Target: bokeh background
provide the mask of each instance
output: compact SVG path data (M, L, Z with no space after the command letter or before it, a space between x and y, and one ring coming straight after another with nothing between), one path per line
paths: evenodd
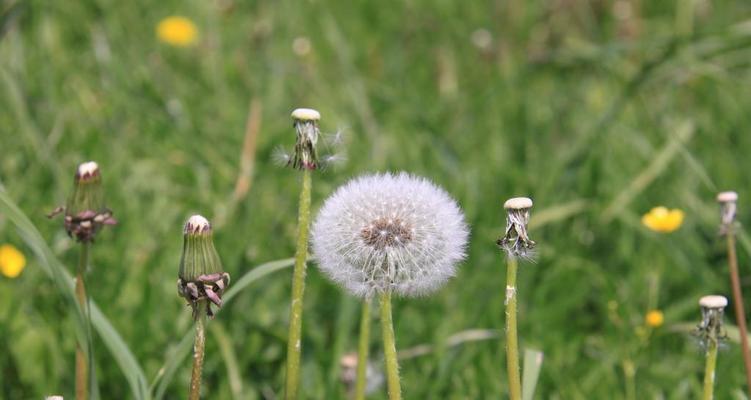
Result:
M521 345L546 353L536 396L547 399L696 398L701 388L704 356L688 332L699 320L698 297L708 293L730 294L715 193L730 188L740 192L740 222L747 222L751 159L751 6L748 2L597 0L453 2L417 0L388 4L366 1L24 1L0 1L0 181L5 192L34 223L57 257L72 271L79 252L58 221L44 215L65 201L77 163L96 159L102 168L108 203L121 223L98 236L88 277L89 293L126 342L151 384L191 327L190 314L175 291L183 220L193 212L204 214L215 222L215 241L227 270L236 279L262 263L293 256L300 173L271 163L274 148L295 143L289 112L300 105L321 110L323 131L345 133L348 163L314 175L313 209L341 183L364 171L408 171L428 177L448 190L463 207L473 232L468 259L445 289L428 298L396 300L394 313L397 341L401 350L428 344L432 352L402 361L403 391L409 399L465 399L504 398L507 390L503 344L505 266L494 242L504 228L503 199L528 194L535 202L530 236L540 245L536 262L521 265L519 294ZM72 397L75 337L67 303L11 220L0 212L0 242L12 244L27 256L28 266L16 279L0 276L0 398L29 399L57 392ZM210 325L204 381L207 398L274 399L282 392L291 269L272 273L241 291ZM356 348L359 303L322 277L311 262L308 274L303 333L303 394L308 399L345 399L339 365L342 355ZM102 398L134 398L127 379L99 337L95 334L96 370ZM717 398L731 399L745 391L739 345L731 340L719 355ZM183 15L194 22L200 35L191 46L173 46L156 38L156 24L169 15ZM665 235L642 226L641 216L658 204L685 211L681 229ZM163 398L185 398L191 369L188 359L177 368ZM450 336L474 328L498 337L451 345ZM739 250L742 276L749 275L749 241L741 231ZM664 312L664 323L652 328L644 322L650 308ZM375 318L372 357L379 367L380 339ZM372 398L386 398L382 388Z

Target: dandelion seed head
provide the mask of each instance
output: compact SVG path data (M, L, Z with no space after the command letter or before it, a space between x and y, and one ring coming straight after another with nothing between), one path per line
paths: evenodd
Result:
M184 229L184 234L195 233L200 233L207 232L211 230L211 226L208 220L204 217L198 214L190 216L185 224Z
M455 274L456 264L463 260L469 232L462 211L454 200L442 189L425 179L405 173L392 174L387 173L359 177L342 186L325 202L312 227L312 247L320 268L327 276L353 294L362 297L369 297L377 293L391 292L405 296L419 296L436 290Z

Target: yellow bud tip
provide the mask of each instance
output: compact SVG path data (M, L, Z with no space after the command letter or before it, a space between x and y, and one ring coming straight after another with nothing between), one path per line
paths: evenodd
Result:
M726 307L728 303L728 301L726 297L719 295L708 295L700 298L699 303L700 307L715 309L720 309Z
M186 223L184 229L184 234L193 233L201 233L209 231L211 228L209 221L204 217L196 214L190 217Z
M306 108L297 108L291 112L291 117L296 120L303 121L316 121L320 120L320 114L317 110Z
M97 163L93 161L89 161L84 163L83 163L78 166L77 172L79 176L89 176L93 175L98 172L99 168Z
M717 201L721 203L725 203L736 202L738 198L738 194L734 191L724 191L726 192L722 192L717 195Z
M528 209L533 206L533 202L530 198L526 197L515 197L517 198L512 198L505 201L504 206L505 209L517 210L524 209Z
M662 326L664 322L664 314L659 310L651 310L646 314L645 319L646 324L652 328L656 328Z
M26 257L18 249L13 246L8 244L0 245L0 273L9 278L14 278L18 277L26 266Z

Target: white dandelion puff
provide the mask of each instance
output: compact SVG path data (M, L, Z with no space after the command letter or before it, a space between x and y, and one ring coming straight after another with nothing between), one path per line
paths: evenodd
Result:
M435 291L455 274L456 264L463 260L469 233L462 211L454 200L442 189L425 179L402 172L398 174L378 174L359 177L342 186L325 202L312 227L312 248L320 268L325 274L352 294L363 297L370 297L377 293L391 292L405 296L416 296Z

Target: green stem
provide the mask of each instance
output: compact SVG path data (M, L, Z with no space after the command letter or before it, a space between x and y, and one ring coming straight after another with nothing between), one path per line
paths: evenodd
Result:
M511 400L521 400L521 385L519 365L517 330L517 296L516 281L518 265L517 260L513 257L508 257L506 295L505 299L506 307L506 341L507 363L510 397Z
M715 378L715 370L717 358L717 338L713 335L708 339L708 347L706 355L706 363L704 381L703 400L713 400L713 389Z
M88 308L88 299L86 291L84 277L88 264L89 242L82 242L79 260L77 267L75 290L76 297L87 325L86 331L90 331L90 320ZM76 363L75 380L76 400L88 400L88 394L89 361L86 350L85 352L82 343L77 343L76 350ZM87 335L87 341L89 340Z
M401 400L401 395L400 382L396 349L392 318L391 299L391 292L386 292L381 294L380 299L380 312L383 342L384 346L384 354L386 367L387 381L389 400Z
M297 399L300 374L301 333L306 264L308 245L308 238L310 218L311 186L311 174L310 170L304 170L302 187L299 200L298 231L292 287L292 296L290 308L290 317L288 339L285 395L285 399L290 400Z
M748 335L745 314L743 299L744 299L741 288L738 269L738 265L735 242L735 234L732 224L727 227L727 248L729 269L733 294L733 300L736 319L736 323L738 327L741 340L741 347L745 368L747 384L747 391L751 399L751 353L749 349Z
M189 400L200 400L200 393L202 370L204 360L205 340L206 300L202 300L197 303L198 311L198 316L195 322L195 330L194 347L193 364L190 385Z
M355 400L364 400L367 383L367 375L366 377L368 359L370 328L370 300L367 299L363 301L360 325L358 353L355 394L354 396Z

